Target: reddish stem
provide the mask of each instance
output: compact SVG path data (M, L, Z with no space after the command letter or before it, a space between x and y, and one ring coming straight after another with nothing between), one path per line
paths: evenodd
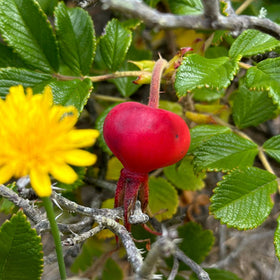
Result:
M150 88L149 101L148 106L155 108L158 108L159 104L159 95L161 79L163 71L168 63L165 59L163 59L160 57L156 62L154 68L153 67L152 78Z

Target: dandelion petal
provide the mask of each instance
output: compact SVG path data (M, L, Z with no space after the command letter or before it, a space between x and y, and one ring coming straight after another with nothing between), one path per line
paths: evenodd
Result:
M69 184L74 183L77 179L78 177L74 170L68 165L64 163L60 163L62 164L53 164L53 165L50 171L54 178L64 183Z
M51 186L51 182L48 173L39 169L40 168L37 169L33 168L30 172L30 178L32 187L36 193L39 197L46 197L50 196L52 191Z

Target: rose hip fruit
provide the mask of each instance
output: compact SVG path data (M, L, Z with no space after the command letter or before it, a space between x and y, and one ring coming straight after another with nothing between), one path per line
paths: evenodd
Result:
M115 207L124 206L124 222L127 229L130 230L129 217L134 209L135 203L138 196L141 202L142 210L145 211L148 203L148 173L153 170L173 164L177 162L183 158L187 152L190 144L190 135L188 127L184 120L179 116L171 112L134 102L126 102L116 106L110 111L105 120L103 128L104 138L108 146L116 157L120 160L124 167L121 172L120 178L118 182L115 197Z

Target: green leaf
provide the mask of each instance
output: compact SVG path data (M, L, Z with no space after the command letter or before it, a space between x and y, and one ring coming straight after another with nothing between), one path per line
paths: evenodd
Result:
M278 216L277 221L277 226L274 236L274 242L276 255L278 258L280 262L280 216Z
M188 15L192 15L201 14L203 11L203 6L200 0L168 0L168 2L171 12L175 14Z
M103 269L102 275L102 279L105 280L112 280L110 279L118 280L122 280L123 278L123 274L122 270L116 262L111 258L109 258L106 262Z
M47 15L51 16L53 15L54 9L58 2L58 0L37 0L37 1L40 5L41 7Z
M192 89L193 99L196 101L207 102L211 102L221 98L224 94L225 93L225 89L215 90L217 89L208 88L202 87L204 88L197 88L193 90Z
M118 70L119 66L123 63L124 60L131 43L132 39L132 32L128 29L123 27L121 23L115 18L110 21L107 25L105 29L105 34L101 37L99 42L101 55L104 62L109 69L113 71Z
M205 270L208 274L211 280L242 280L233 273L229 271L213 268L207 268L209 269L205 269ZM198 279L195 273L192 273L190 277L190 280L198 280Z
M276 58L264 60L260 62L255 66L248 69L246 76L246 84L248 88L260 90L270 90L269 94L275 103L280 107L280 70L280 57Z
M200 263L203 261L210 251L214 243L214 236L211 230L204 230L201 225L193 222L190 222L178 228L178 234L180 239L181 237L183 242L179 243L179 248L189 257L195 262ZM180 264L180 271L187 266Z
M30 87L34 89L34 91L36 91L36 87L39 87L37 92L39 92L51 81L52 77L50 74L39 73L39 72L34 71L25 69L9 68L1 69L0 70L0 95L1 97L5 97L8 93L11 86L19 85L20 84L24 86L22 87Z
M203 188L205 184L203 179L206 177L206 174L203 172L199 174L195 174L191 163L192 159L192 157L185 157L182 161L177 164L172 165L164 168L164 174L169 181L176 187L183 190L198 190Z
M80 253L75 259L74 263L72 264L71 271L74 273L78 273L81 271L85 271L92 265L93 261L101 257L103 252L104 252L105 246L104 248L104 243L102 242L96 238L90 238L85 241L85 242L82 247L82 249Z
M67 8L63 2L60 2L58 6L55 11L56 21L56 29L60 50L60 54L63 61L75 74L80 75L87 75L89 71L92 64L96 46L96 41L94 32L92 19L86 11L80 8Z
M102 150L106 152L110 155L112 155L112 153L108 146L107 145L104 138L103 133L103 125L106 117L110 110L114 107L120 103L115 103L115 104L108 106L98 117L95 123L96 124L95 127L100 133L100 135L98 138L98 143Z
M161 178L150 177L149 180L149 185L150 189L149 194L149 207L151 211L159 221L169 219L176 213L178 205L178 200L177 193L174 187L168 183L165 179Z
M272 158L278 162L280 163L280 135L275 135L277 136L274 136L269 139L263 144L263 148L266 153Z
M235 40L231 47L229 51L229 56L233 58L235 58L241 55L241 56L246 57L262 53L269 51L271 51L280 46L280 44L279 40L278 40L273 37L269 35L256 30L246 30Z
M117 157L114 156L108 160L107 170L106 175L106 180L113 180L117 181L119 179L121 170L123 167L122 163L119 161ZM102 207L105 208L107 207Z
M216 171L222 171L226 172L236 168L243 168L252 165L254 161L255 157L258 153L258 146L251 141L243 138L233 133L226 133L213 136L209 141L205 142L197 149L193 153L195 157L193 162L196 170L201 171L201 170Z
M0 29L4 39L21 57L24 61L34 68L48 73L53 72L58 70L58 52L54 34L50 23L37 2L33 0L0 0Z
M7 280L20 280L41 279L43 264L43 256L41 240L34 228L33 230L22 211L20 211L15 215L13 215L10 221L6 221L0 228L0 279Z
M273 104L272 99L268 95L267 91L252 91L242 85L234 96L233 111L233 117L236 127L243 128L251 126L256 126L274 117L277 109L277 105Z
M0 43L0 68L11 67L19 67L17 68L25 67L26 65L22 59L9 47L5 45Z
M177 72L176 77L175 84L175 88L179 97L185 96L188 92L198 88L206 87L207 88L214 88L218 90L227 87L230 83L238 69L238 62L239 58L233 60L227 57L223 57L210 59L205 58L196 54L192 54L184 58L184 59Z
M219 125L198 125L196 126L190 130L191 138L191 143L190 147L188 151L189 154L192 154L195 149L196 149L205 142L212 138L214 136L219 134L230 133L231 129L228 127L223 126Z
M211 203L210 210L221 222L233 227L241 229L251 229L261 225L268 216L273 206L271 195L277 191L277 185L276 176L267 171L253 167L250 167L243 170L235 170L231 173L223 178L223 180L218 183L218 187L214 190L214 194L211 198Z
M68 81L62 81L52 80L49 84L52 89L54 99L54 103L59 104L64 106L71 105L75 106L78 110L80 112L82 111L89 97L90 93L92 89L92 84L90 80L85 78L82 82L79 78L74 80Z

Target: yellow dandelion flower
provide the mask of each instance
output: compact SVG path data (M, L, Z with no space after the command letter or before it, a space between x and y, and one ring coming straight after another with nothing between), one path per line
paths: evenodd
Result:
M39 197L51 196L51 184L50 175L61 182L69 184L73 183L77 178L77 173L68 165L83 166L89 166L95 163L97 156L79 148L88 147L93 145L99 135L99 131L92 129L75 129L74 125L76 124L78 117L78 112L74 106L66 106L54 105L52 93L50 87L46 87L43 93L33 95L32 89L27 89L25 95L23 87L21 85L12 87L4 102L0 98L0 183L4 183L13 177L19 178L28 175L30 175L31 185Z

